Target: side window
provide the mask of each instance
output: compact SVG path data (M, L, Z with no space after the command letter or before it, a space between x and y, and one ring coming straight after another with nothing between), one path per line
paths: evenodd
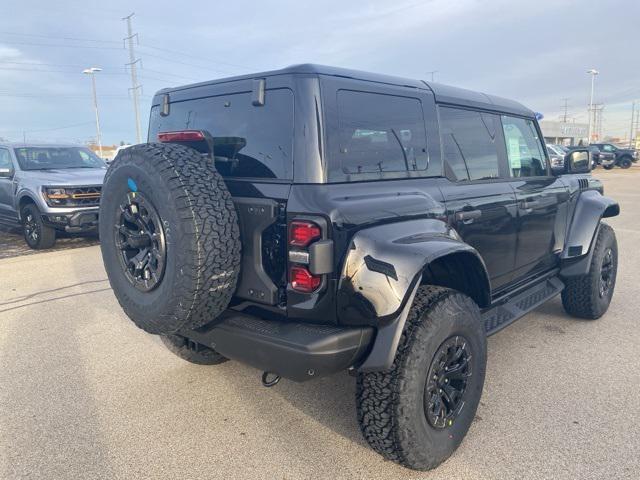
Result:
M0 169L7 169L12 170L13 168L9 152L7 149L1 148L0 149Z
M606 144L604 144L602 149L606 152L614 152L615 150L612 145Z
M445 107L440 108L440 131L444 160L449 176L453 176L457 181L479 180L499 178L499 166L495 116L476 111Z
M337 94L338 116L338 144L334 151L329 173L329 180L343 180L354 174L417 171L426 169L428 164L425 124L420 100L414 98L346 90L339 90Z
M547 176L547 165L541 141L537 133L534 122L530 120L517 117L506 116L502 116L502 122L509 165L512 177L522 177Z

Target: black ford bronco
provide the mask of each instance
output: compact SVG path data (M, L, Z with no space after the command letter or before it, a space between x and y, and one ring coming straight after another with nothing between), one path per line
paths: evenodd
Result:
M619 204L604 196L601 182L591 177L589 151L576 149L552 169L534 112L514 101L437 84L316 65L298 65L281 70L202 83L160 91L154 96L147 143L121 151L106 174L100 208L102 255L113 290L126 314L144 331L160 335L168 348L179 357L196 364L216 364L231 358L261 369L266 387L283 377L302 382L348 369L357 377L357 413L362 433L372 448L387 458L414 469L432 469L448 458L461 442L473 420L483 387L487 354L486 338L560 293L566 312L582 319L597 319L607 311L615 286L618 259L615 232L601 219L619 214Z

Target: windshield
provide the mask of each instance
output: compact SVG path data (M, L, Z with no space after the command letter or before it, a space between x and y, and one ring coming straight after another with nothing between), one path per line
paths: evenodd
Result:
M22 170L42 170L61 169L84 168L102 168L106 166L105 162L87 148L81 147L22 147L14 149L19 164Z

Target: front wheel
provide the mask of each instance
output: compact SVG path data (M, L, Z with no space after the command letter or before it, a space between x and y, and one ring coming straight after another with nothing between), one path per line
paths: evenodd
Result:
M56 233L54 229L44 224L41 213L35 204L28 204L21 210L21 216L22 220L24 237L27 244L30 248L38 250L41 249L47 249L53 247L56 241Z
M424 286L419 288L404 328L392 367L384 372L359 373L357 383L357 408L359 424L364 437L372 448L386 458L412 469L429 471L444 462L459 446L474 419L481 395L485 376L486 362L486 338L478 307L469 297L453 290L432 286Z
M589 270L587 274L575 277L570 277L565 280L565 288L562 293L562 301L565 311L573 316L591 320L600 318L607 310L613 295L616 281L618 260L618 248L614 231L609 225L602 223L599 229Z

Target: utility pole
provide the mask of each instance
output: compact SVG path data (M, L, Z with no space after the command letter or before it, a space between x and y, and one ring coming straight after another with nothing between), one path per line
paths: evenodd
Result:
M91 76L92 84L93 99L96 121L97 136L96 136L99 152L101 159L103 155L102 145L98 106L96 88L95 77L95 73L102 71L102 68L91 67L84 70L83 69L83 73Z
M563 108L564 112L562 117L562 121L563 123L567 123L568 115L568 98L563 98L564 103L563 104Z
M632 146L634 138L634 133L635 115L635 111L636 101L633 101L632 103L631 118L631 122L629 140L629 148L632 148Z
M591 118L595 116L594 113L593 107L594 89L595 78L599 73L599 71L595 69L591 69L587 71L591 76L591 88L589 108L588 139L588 143L590 144L592 140L592 129L593 123Z
M593 122L592 135L595 136L597 141L602 141L603 114L603 109L604 111L605 105L603 104L593 104Z
M436 71L430 71L425 73L432 75L431 76L431 82L432 82L436 81L434 80L435 78L435 74L438 73L437 69Z
M141 135L139 108L139 92L142 86L138 84L137 73L137 64L141 60L136 58L134 47L134 39L138 40L137 32L135 35L132 30L132 18L135 14L133 13L128 16L123 18L122 20L127 22L127 37L123 40L128 43L129 57L130 62L126 65L130 67L132 87L131 88L135 118L136 136L136 143L142 143Z

